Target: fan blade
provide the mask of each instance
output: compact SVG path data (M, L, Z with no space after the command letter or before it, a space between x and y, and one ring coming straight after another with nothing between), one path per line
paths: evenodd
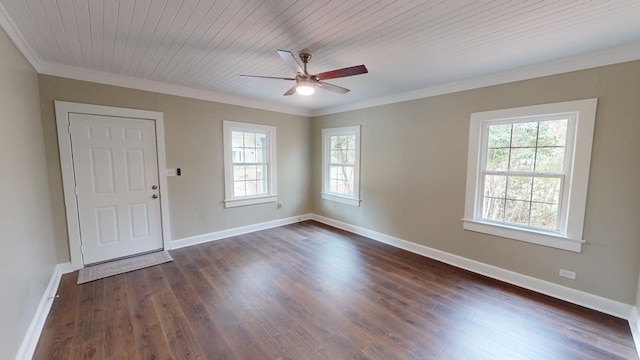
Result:
M364 65L359 65L357 66L349 67L320 73L313 76L314 79L319 81L324 80L345 77L367 73L369 72Z
M293 70L296 74L304 76L305 75L304 70L300 66L296 60L294 56L290 51L282 50L277 50L277 51L280 56Z
M318 81L313 82L319 87L323 89L342 94L346 94L351 90L342 87L331 84L324 82Z
M242 77L262 78L271 79L290 80L296 80L295 78L281 77L262 76L254 75L239 75Z
M290 89L286 92L285 91L284 96L288 96L294 94L296 92L297 84L295 85Z

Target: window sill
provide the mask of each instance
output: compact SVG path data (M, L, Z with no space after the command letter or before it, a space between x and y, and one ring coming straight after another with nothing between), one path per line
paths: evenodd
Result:
M360 205L361 200L359 199L346 197L333 194L325 193L321 193L322 200L323 199L333 201L353 206L359 207Z
M272 202L277 202L277 195L268 195L266 196L253 197L245 198L241 198L229 200L224 200L225 208L245 206L257 204L260 204Z
M463 229L478 232L515 240L571 251L580 253L585 242L584 240L568 238L563 236L512 227L485 222L469 219L462 219L463 223Z

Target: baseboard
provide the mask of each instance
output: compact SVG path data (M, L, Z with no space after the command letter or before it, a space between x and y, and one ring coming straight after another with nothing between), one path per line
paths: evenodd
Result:
M72 263L63 263L55 266L49 282L42 296L26 334L16 356L15 360L27 360L32 358L46 320L50 310L58 288L62 275L73 271Z
M310 220L312 217L311 213L302 215L286 218L255 224L223 230L205 234L184 238L171 241L171 249L176 249L231 237L253 232L291 224L303 221Z
M640 356L640 318L637 307L634 307L632 311L628 320L632 335L636 348L639 358Z
M553 283L473 260L415 243L329 218L313 214L312 219L325 224L357 234L399 248L492 278L576 304L624 319L628 320L634 307L630 305Z

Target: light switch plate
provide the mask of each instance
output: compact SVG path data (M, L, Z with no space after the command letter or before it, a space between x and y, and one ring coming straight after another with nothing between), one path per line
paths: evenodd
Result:
M166 176L176 176L176 169L174 168L167 168L166 171Z

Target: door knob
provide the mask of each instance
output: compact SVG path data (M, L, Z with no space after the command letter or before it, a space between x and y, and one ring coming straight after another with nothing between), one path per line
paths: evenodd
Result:
M152 195L152 199L157 199L158 197L158 195L154 194Z
M155 185L153 185L152 188L154 190L156 190L158 187Z

